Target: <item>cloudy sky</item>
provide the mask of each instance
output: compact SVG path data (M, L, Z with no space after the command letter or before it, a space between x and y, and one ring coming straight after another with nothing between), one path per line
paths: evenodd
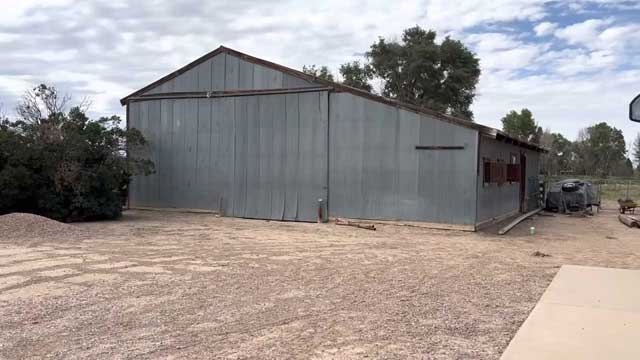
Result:
M75 1L65 0L3 0L0 20L0 102L11 117L17 98L25 89L42 82L54 85L78 99L87 96L93 100L92 115L124 114L118 99L221 45L299 69L305 64L327 65L335 71L339 64L359 58L378 37L397 38L406 27L418 25L461 40L479 55L483 72L473 108L477 122L496 127L500 127L500 119L508 110L528 107L542 126L574 138L580 128L603 120L623 130L628 142L640 131L640 125L627 120L628 103L640 90L640 1L592 0L490 0L353 1L329 0L312 2L251 0L217 1L183 0L126 1L114 0Z

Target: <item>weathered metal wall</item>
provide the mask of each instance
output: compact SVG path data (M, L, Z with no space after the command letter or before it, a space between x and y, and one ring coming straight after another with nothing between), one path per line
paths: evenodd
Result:
M424 115L417 114L346 93L332 93L330 97L329 158L329 215L352 218L419 221L453 224L475 224L477 131L458 126ZM440 146L464 146L463 150L416 150L415 145Z
M540 190L539 186L540 162L540 152L529 150L525 150L527 155L527 160L526 177L527 175L526 193L527 211L533 210L540 207Z
M303 79L260 65L245 61L229 54L221 53L189 70L149 90L145 94L198 91L248 90L261 89L292 88L319 86Z
M531 209L535 208L537 203L538 189L537 183L539 167L539 153L532 150L528 150L518 146L482 136L481 135L478 162L477 184L478 190L477 215L477 224L512 213L520 211L520 183L504 183L500 185L494 183L484 184L483 179L483 159L486 158L492 161L502 160L509 164L512 154L516 155L516 163L520 163L520 155L523 151L527 157L526 171L527 175L525 180L527 209Z
M248 96L228 98L159 100L130 103L129 116L130 126L140 129L149 141L151 158L156 165L157 173L147 177L135 177L130 192L130 206L139 206L223 210L226 214L240 217L312 221L316 218L318 198L327 198L327 161L328 101L326 92L310 92L308 93Z

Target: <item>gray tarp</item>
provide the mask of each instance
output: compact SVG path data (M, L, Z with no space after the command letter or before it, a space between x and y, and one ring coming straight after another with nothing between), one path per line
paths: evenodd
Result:
M577 179L567 179L555 183L550 186L547 196L546 205L547 209L561 212L570 211L580 211L594 205L599 205L596 191L594 187L590 182Z

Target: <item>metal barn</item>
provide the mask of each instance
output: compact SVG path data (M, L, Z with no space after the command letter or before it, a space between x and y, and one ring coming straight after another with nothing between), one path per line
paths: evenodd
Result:
M361 219L414 221L437 227L473 230L485 224L538 206L538 167L541 148L510 137L498 130L316 78L295 70L226 48L222 47L122 99L121 103L127 107L127 126L138 128L149 139L151 158L156 165L156 174L135 178L130 187L129 206L135 208L150 207L222 211L226 216L295 221L316 221L320 198L328 216Z

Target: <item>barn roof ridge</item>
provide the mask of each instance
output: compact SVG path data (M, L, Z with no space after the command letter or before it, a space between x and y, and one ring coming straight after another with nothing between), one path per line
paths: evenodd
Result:
M511 136L500 130L487 126L436 111L423 107L403 102L339 83L322 79L292 68L253 56L221 45L221 46L163 77L126 96L120 100L121 105L125 105L129 98L136 97L157 86L178 76L204 62L220 54L224 53L252 63L260 65L312 82L330 87L339 92L346 92L361 97L421 114L433 116L439 120L479 131L482 134L500 140L504 140L513 144L534 150L543 152L547 152L547 150L536 144L521 140Z

